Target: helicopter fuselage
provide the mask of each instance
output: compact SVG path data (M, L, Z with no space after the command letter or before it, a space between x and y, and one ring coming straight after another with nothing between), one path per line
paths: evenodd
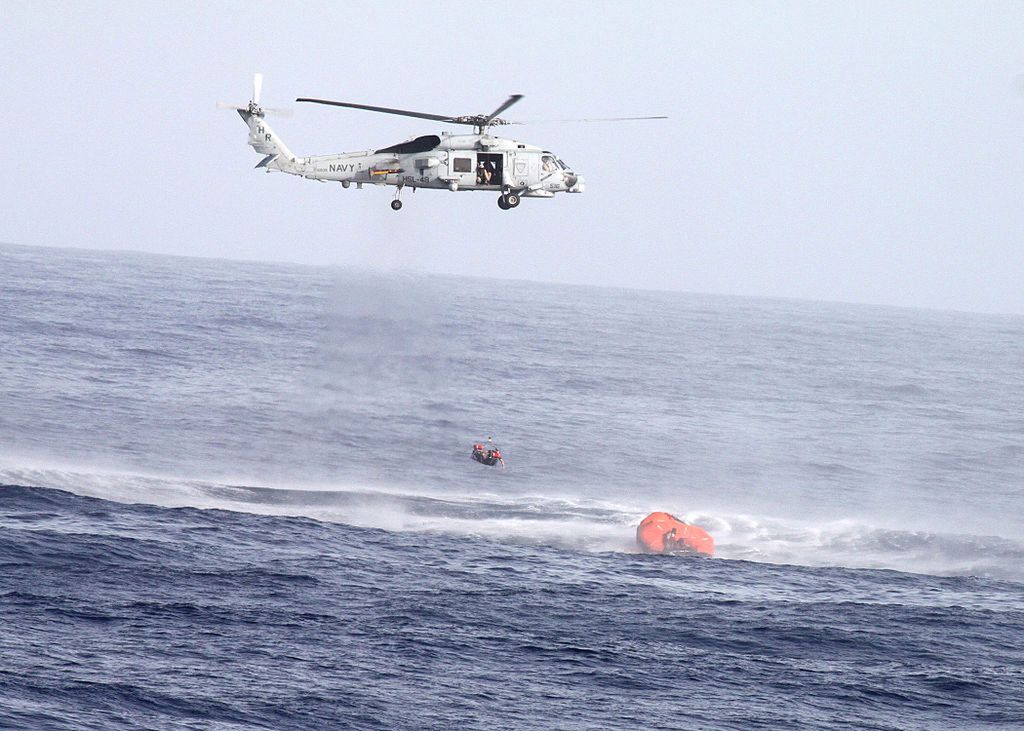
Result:
M486 134L445 134L419 137L382 149L289 159L276 158L264 165L267 170L277 170L311 179L341 183L345 187L355 184L388 185L400 187L446 189L453 191L466 190L512 191L523 197L549 198L557 192L583 192L584 181L551 152L514 140Z

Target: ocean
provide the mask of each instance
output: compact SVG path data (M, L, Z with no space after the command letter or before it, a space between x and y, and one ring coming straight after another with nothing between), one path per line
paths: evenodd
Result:
M1018 729L1024 727L1024 318L834 303L598 288L383 271L185 258L140 253L0 246L0 729ZM638 521L658 509L705 528L716 540L714 559L641 554L634 543ZM471 461L470 446L490 436L503 449L507 470Z

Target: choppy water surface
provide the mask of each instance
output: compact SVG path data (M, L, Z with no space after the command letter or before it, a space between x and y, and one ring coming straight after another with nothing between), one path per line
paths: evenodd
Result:
M29 728L872 728L1019 728L1024 712L1024 318L573 287L0 245L0 727ZM708 528L719 547L712 561L637 555L632 536L641 516L658 508ZM510 468L504 472L471 462L468 445L490 434L503 447Z

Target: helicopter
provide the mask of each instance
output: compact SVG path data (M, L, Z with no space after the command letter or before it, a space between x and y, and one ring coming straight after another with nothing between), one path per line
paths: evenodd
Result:
M252 99L245 106L218 103L217 107L236 109L250 130L248 144L264 157L255 167L269 172L281 172L323 182L337 182L347 189L353 185L360 190L364 185L393 186L397 189L390 205L395 212L402 208L401 194L404 188L446 189L450 191L487 191L499 193L497 204L503 211L517 208L523 198L552 198L558 192L579 193L584 192L584 179L553 152L514 140L490 134L491 127L526 123L509 121L498 116L523 98L523 94L512 94L490 114L449 116L301 96L295 101L419 118L472 127L473 134L442 133L414 137L380 149L307 157L295 156L264 119L268 113L291 114L288 110L265 108L260 105L262 73L254 75ZM667 118L654 116L559 121L617 121Z

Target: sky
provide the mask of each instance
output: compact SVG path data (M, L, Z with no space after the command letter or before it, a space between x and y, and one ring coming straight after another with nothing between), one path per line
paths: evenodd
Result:
M1024 299L1024 2L408 2L0 2L0 138L7 144L0 182L0 243L131 250L205 257L335 265L675 291L836 301L1022 315ZM501 211L492 192L405 191L401 212L391 211L392 187L349 188L259 171L241 119L215 102L246 103L255 71L264 74L263 104L294 109L294 117L267 119L298 156L380 148L418 135L463 129L429 121L293 102L302 95L451 115L488 113L514 92L526 96L502 116L515 120L667 115L668 120L589 124L545 123L497 129L500 133L554 151L587 179L585 194L524 201L516 210Z

